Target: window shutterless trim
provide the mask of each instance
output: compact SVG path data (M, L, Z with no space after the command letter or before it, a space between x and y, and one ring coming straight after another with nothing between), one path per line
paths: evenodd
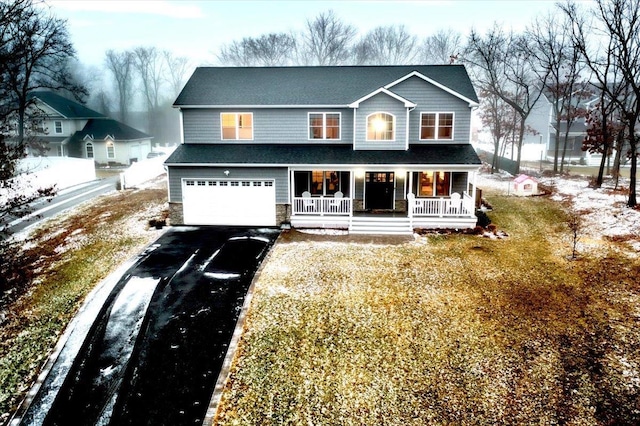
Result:
M220 112L220 141L230 141L237 140L246 141L250 141L254 140L254 127L255 129L254 121L253 112ZM239 115L251 115L251 138L239 138L239 133L240 129L239 124ZM224 136L223 115L234 115L235 119L235 138L225 138Z
M337 111L335 112L327 111L329 112L319 112L311 111L307 113L307 133L308 141L318 141L323 140L338 141L342 141L342 128L341 130L342 122L342 113ZM339 138L326 138L327 130L327 114L338 114L338 126ZM310 120L312 114L322 115L322 120L323 138L311 138L311 128L312 128Z
M396 141L396 116L391 113L383 111L376 111L366 116L365 125L365 141L370 142L379 142L383 141L388 142L392 142ZM392 117L392 132L391 139L368 139L369 133L369 121L370 117L378 114L388 115Z
M421 111L418 125L419 127L418 131L419 141L455 141L455 112L451 111ZM422 125L423 115L427 114L435 115L435 137L432 139L422 138ZM444 139L439 137L440 121L440 114L452 114L451 137Z

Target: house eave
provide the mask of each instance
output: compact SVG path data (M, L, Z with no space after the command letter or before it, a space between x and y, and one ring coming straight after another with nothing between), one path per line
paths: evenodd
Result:
M419 164L387 163L365 163L367 164L353 163L346 164L344 163L315 163L285 164L263 163L164 163L165 166L170 167L219 168L225 167L234 168L276 168L299 169L319 169L317 167L343 169L370 169L383 170L390 169L395 170L400 169L408 171L421 171L426 168L436 170L449 169L467 171L474 171L479 169L480 164L431 164L427 163Z
M468 103L470 108L477 107L479 106L479 103L459 93L424 75L417 71L414 71L399 79L398 79L391 83L388 84L383 88L388 89L414 76L420 78L425 81L430 83L439 88L451 94Z
M338 108L345 109L350 107L346 104L304 104L282 105L247 104L245 105L241 104L235 105L218 105L214 104L202 105L177 105L175 104L171 107L179 109L290 109L294 108L296 109L323 108L327 109L334 108Z
M387 95L403 103L405 108L412 108L418 105L401 96L396 94L393 92L383 87L382 87L366 95L352 103L348 105L350 109L351 108L358 108L361 103L369 99L378 94L382 93Z

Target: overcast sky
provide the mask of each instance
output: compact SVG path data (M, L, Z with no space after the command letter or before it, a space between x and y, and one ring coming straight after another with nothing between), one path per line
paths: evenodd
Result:
M453 28L465 34L473 27L483 32L496 21L518 30L525 28L535 16L554 10L554 0L482 1L442 0L418 1L315 1L311 0L267 1L225 1L203 0L199 1L121 0L48 0L56 16L68 20L70 34L80 61L88 65L101 65L107 49L122 50L138 46L155 46L189 58L197 65L216 65L214 54L223 44L249 36L257 36L271 32L283 32L302 29L305 21L331 9L344 21L356 27L362 35L378 25L403 24L410 32L422 38L440 29Z

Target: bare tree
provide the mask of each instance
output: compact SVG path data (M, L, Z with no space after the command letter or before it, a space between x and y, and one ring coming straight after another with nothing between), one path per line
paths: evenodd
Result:
M295 56L296 46L295 38L291 35L286 33L270 33L256 38L248 37L244 38L240 41L234 41L222 47L217 56L220 63L238 66L281 66L291 64L291 59Z
M568 137L572 124L579 118L584 116L585 111L581 104L590 94L585 83L580 81L584 68L580 61L580 54L573 44L570 23L566 17L550 14L545 17L536 19L531 27L527 31L527 37L531 40L533 47L531 53L535 59L535 65L540 68L543 73L549 75L544 86L546 94L552 106L555 120L554 172L558 172L558 162L560 155L561 123L565 123L564 140L559 170L562 171L567 148Z
M46 11L33 5L32 0L1 0L0 5L0 295L0 304L9 293L8 290L20 288L29 283L32 275L32 266L22 254L21 242L8 238L7 222L16 217L22 217L31 212L31 203L38 198L51 196L56 192L54 187L40 188L32 192L25 191L24 186L16 178L19 173L18 163L25 155L25 112L30 103L28 92L36 88L52 86L56 88L64 85L64 80L60 81L56 79L57 73L65 71L63 64L73 52L66 36L65 22L56 20L47 15ZM16 112L21 112L17 126L14 121ZM62 45L70 49L65 52L58 52ZM10 140L17 132L18 140Z
M451 29L443 30L441 29L426 38L422 44L420 57L423 62L427 64L449 64L455 62L459 55L463 50L461 34Z
M127 122L129 118L129 109L132 103L133 97L133 76L135 57L132 51L124 51L119 53L112 50L108 50L105 57L105 61L107 68L111 73L115 82L118 95L119 117L122 122Z
M356 46L354 55L358 64L393 65L409 64L413 63L417 55L416 47L417 45L417 37L409 33L403 25L379 26L369 32Z
M493 160L491 166L491 174L499 169L499 158L504 151L507 143L516 130L516 126L518 121L514 110L498 96L490 92L480 91L481 106L479 112L479 116L484 126L489 129L494 147L494 151Z
M302 64L311 65L337 65L345 63L351 56L352 49L351 45L357 33L354 27L343 22L331 10L327 12L322 13L312 20L307 20L305 30L301 35L301 42L298 48L298 62Z
M592 25L587 24L585 16L575 3L566 3L560 6L572 23L573 41L604 94L615 103L627 127L626 136L629 149L627 154L631 161L629 194L627 205L634 208L637 204L636 189L637 162L639 137L636 129L640 119L640 0L595 0L596 5L592 13L594 20Z
M133 52L135 59L133 64L139 78L147 115L147 128L151 134L156 135L158 130L156 120L161 101L161 94L162 84L164 80L164 71L165 62L163 57L159 51L154 47L141 47L134 48Z
M517 139L516 173L519 173L523 140L526 129L526 121L541 95L546 76L537 74L534 70L530 55L531 47L525 37L510 32L506 34L499 26L495 25L484 37L472 29L464 56L464 61L471 65L472 74L480 89L499 97L513 108L519 116L519 129Z
M68 66L71 59L75 57L75 52L69 37L65 20L58 19L43 8L33 5L31 0L15 2L18 7L4 6L9 14L17 14L18 18L8 21L2 29L3 48L10 52L11 60L3 63L2 84L5 89L3 95L5 104L14 106L18 119L18 138L21 142L24 137L25 114L31 101L30 93L39 89L49 89L56 90L67 89L79 99L87 94L86 89L76 82Z
M183 87L188 69L190 67L188 58L181 56L176 56L168 51L164 51L163 54L166 67L166 81L169 87L169 96L173 99L178 96Z

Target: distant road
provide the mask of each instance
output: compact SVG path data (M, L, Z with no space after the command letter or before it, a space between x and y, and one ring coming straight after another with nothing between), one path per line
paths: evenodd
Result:
M11 219L9 223L8 229L10 233L15 234L48 218L52 217L61 212L72 208L81 203L116 189L116 184L121 178L117 175L114 176L86 183L62 190L49 202L44 199L37 200L31 205L33 209L32 213L24 217Z

